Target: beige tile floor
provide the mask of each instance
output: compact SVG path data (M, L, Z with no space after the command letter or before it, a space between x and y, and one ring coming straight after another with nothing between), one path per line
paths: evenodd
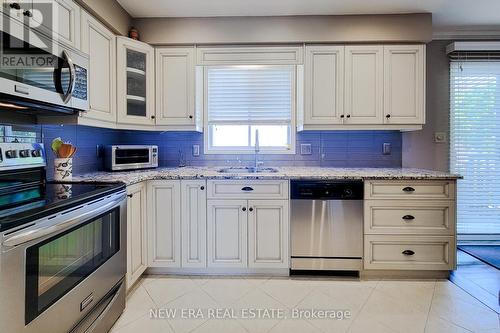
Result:
M436 333L457 332L477 332L500 333L500 316L448 280L429 281L360 281L331 279L226 277L162 276L146 276L141 279L129 294L125 311L112 329L111 333L182 333L187 332L200 333L204 332L225 333L281 333L371 332L392 333L432 332ZM298 319L267 318L251 319L241 318L241 311L250 308L256 309L279 310L289 316L293 309L349 310L352 317L341 320L304 318ZM150 319L150 308L157 309L177 309L177 317L169 319ZM207 319L209 309L233 309L236 319ZM185 319L179 318L181 309L203 309L203 317Z

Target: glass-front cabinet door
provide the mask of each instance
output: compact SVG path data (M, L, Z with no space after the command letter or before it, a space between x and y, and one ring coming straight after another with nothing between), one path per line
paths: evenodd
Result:
M135 125L155 125L154 99L154 51L152 47L144 43L124 37L117 37L117 92L118 124Z

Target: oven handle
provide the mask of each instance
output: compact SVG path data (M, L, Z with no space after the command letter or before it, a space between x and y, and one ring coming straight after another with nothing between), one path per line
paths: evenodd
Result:
M114 200L101 206L98 208L81 214L75 217L60 223L56 223L51 225L30 230L5 238L2 245L9 247L14 247L30 241L44 237L78 225L86 221L90 218L98 215L118 205L123 200L122 196L120 196L120 200ZM88 206L83 207L88 209ZM61 217L61 215L57 217Z
M70 72L70 78L69 85L67 90L63 95L63 99L64 103L68 103L68 102L71 98L74 90L75 84L75 75L76 77L75 67L71 58L69 54L65 49L62 54L63 58L68 64L68 65ZM61 72L61 83L62 81L62 70Z

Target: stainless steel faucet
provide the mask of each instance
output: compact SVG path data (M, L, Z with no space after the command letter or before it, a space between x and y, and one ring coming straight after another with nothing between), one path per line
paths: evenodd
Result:
M263 163L258 161L258 154L260 151L259 135L259 131L257 128L255 131L255 143L254 147L255 153L255 160L254 169L256 172Z

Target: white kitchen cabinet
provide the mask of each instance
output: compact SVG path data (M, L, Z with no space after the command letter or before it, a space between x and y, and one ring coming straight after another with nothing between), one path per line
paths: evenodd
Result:
M148 246L148 262L150 267L181 267L181 214L180 191L180 181L176 180L160 180L158 181L149 181L147 194L148 200Z
M247 268L247 200L208 200L207 204L208 248L208 267L241 268Z
M344 124L383 124L383 46L379 45L352 45L345 47L345 83Z
M82 113L82 117L114 124L116 123L116 38L113 32L112 32L85 11L82 11L81 20L81 49L89 55L88 83L89 91L89 111Z
M156 124L172 126L174 128L190 130L195 130L197 122L195 110L195 53L194 48L190 47L184 48L178 47L156 48L155 54L156 60Z
M305 51L305 71L304 125L316 125L341 124L344 104L344 46L330 45L314 46L306 46Z
M425 45L384 45L384 118L386 124L425 124Z
M288 200L248 200L248 266L258 268L289 268L289 237Z
M207 204L206 197L206 180L181 180L181 212L182 256L182 267L206 267L206 240L207 236L206 229Z
M80 48L80 19L81 11L79 6L71 0L51 0L51 6L41 5L39 6L39 10L34 10L32 19L35 23L34 26L38 26L43 31L50 35L54 40L71 46L75 48ZM48 13L44 12L44 9L52 11ZM34 8L38 7L36 4Z
M1 10L7 15L11 18L22 22L26 22L27 17L28 13L32 14L33 10L33 0L26 0L22 1L18 0L2 0L2 6Z
M148 125L155 125L154 96L154 49L148 44L125 37L117 37L117 124Z
M131 287L143 273L147 267L147 227L146 204L146 188L144 183L140 183L127 187L127 270L126 281L127 289Z

